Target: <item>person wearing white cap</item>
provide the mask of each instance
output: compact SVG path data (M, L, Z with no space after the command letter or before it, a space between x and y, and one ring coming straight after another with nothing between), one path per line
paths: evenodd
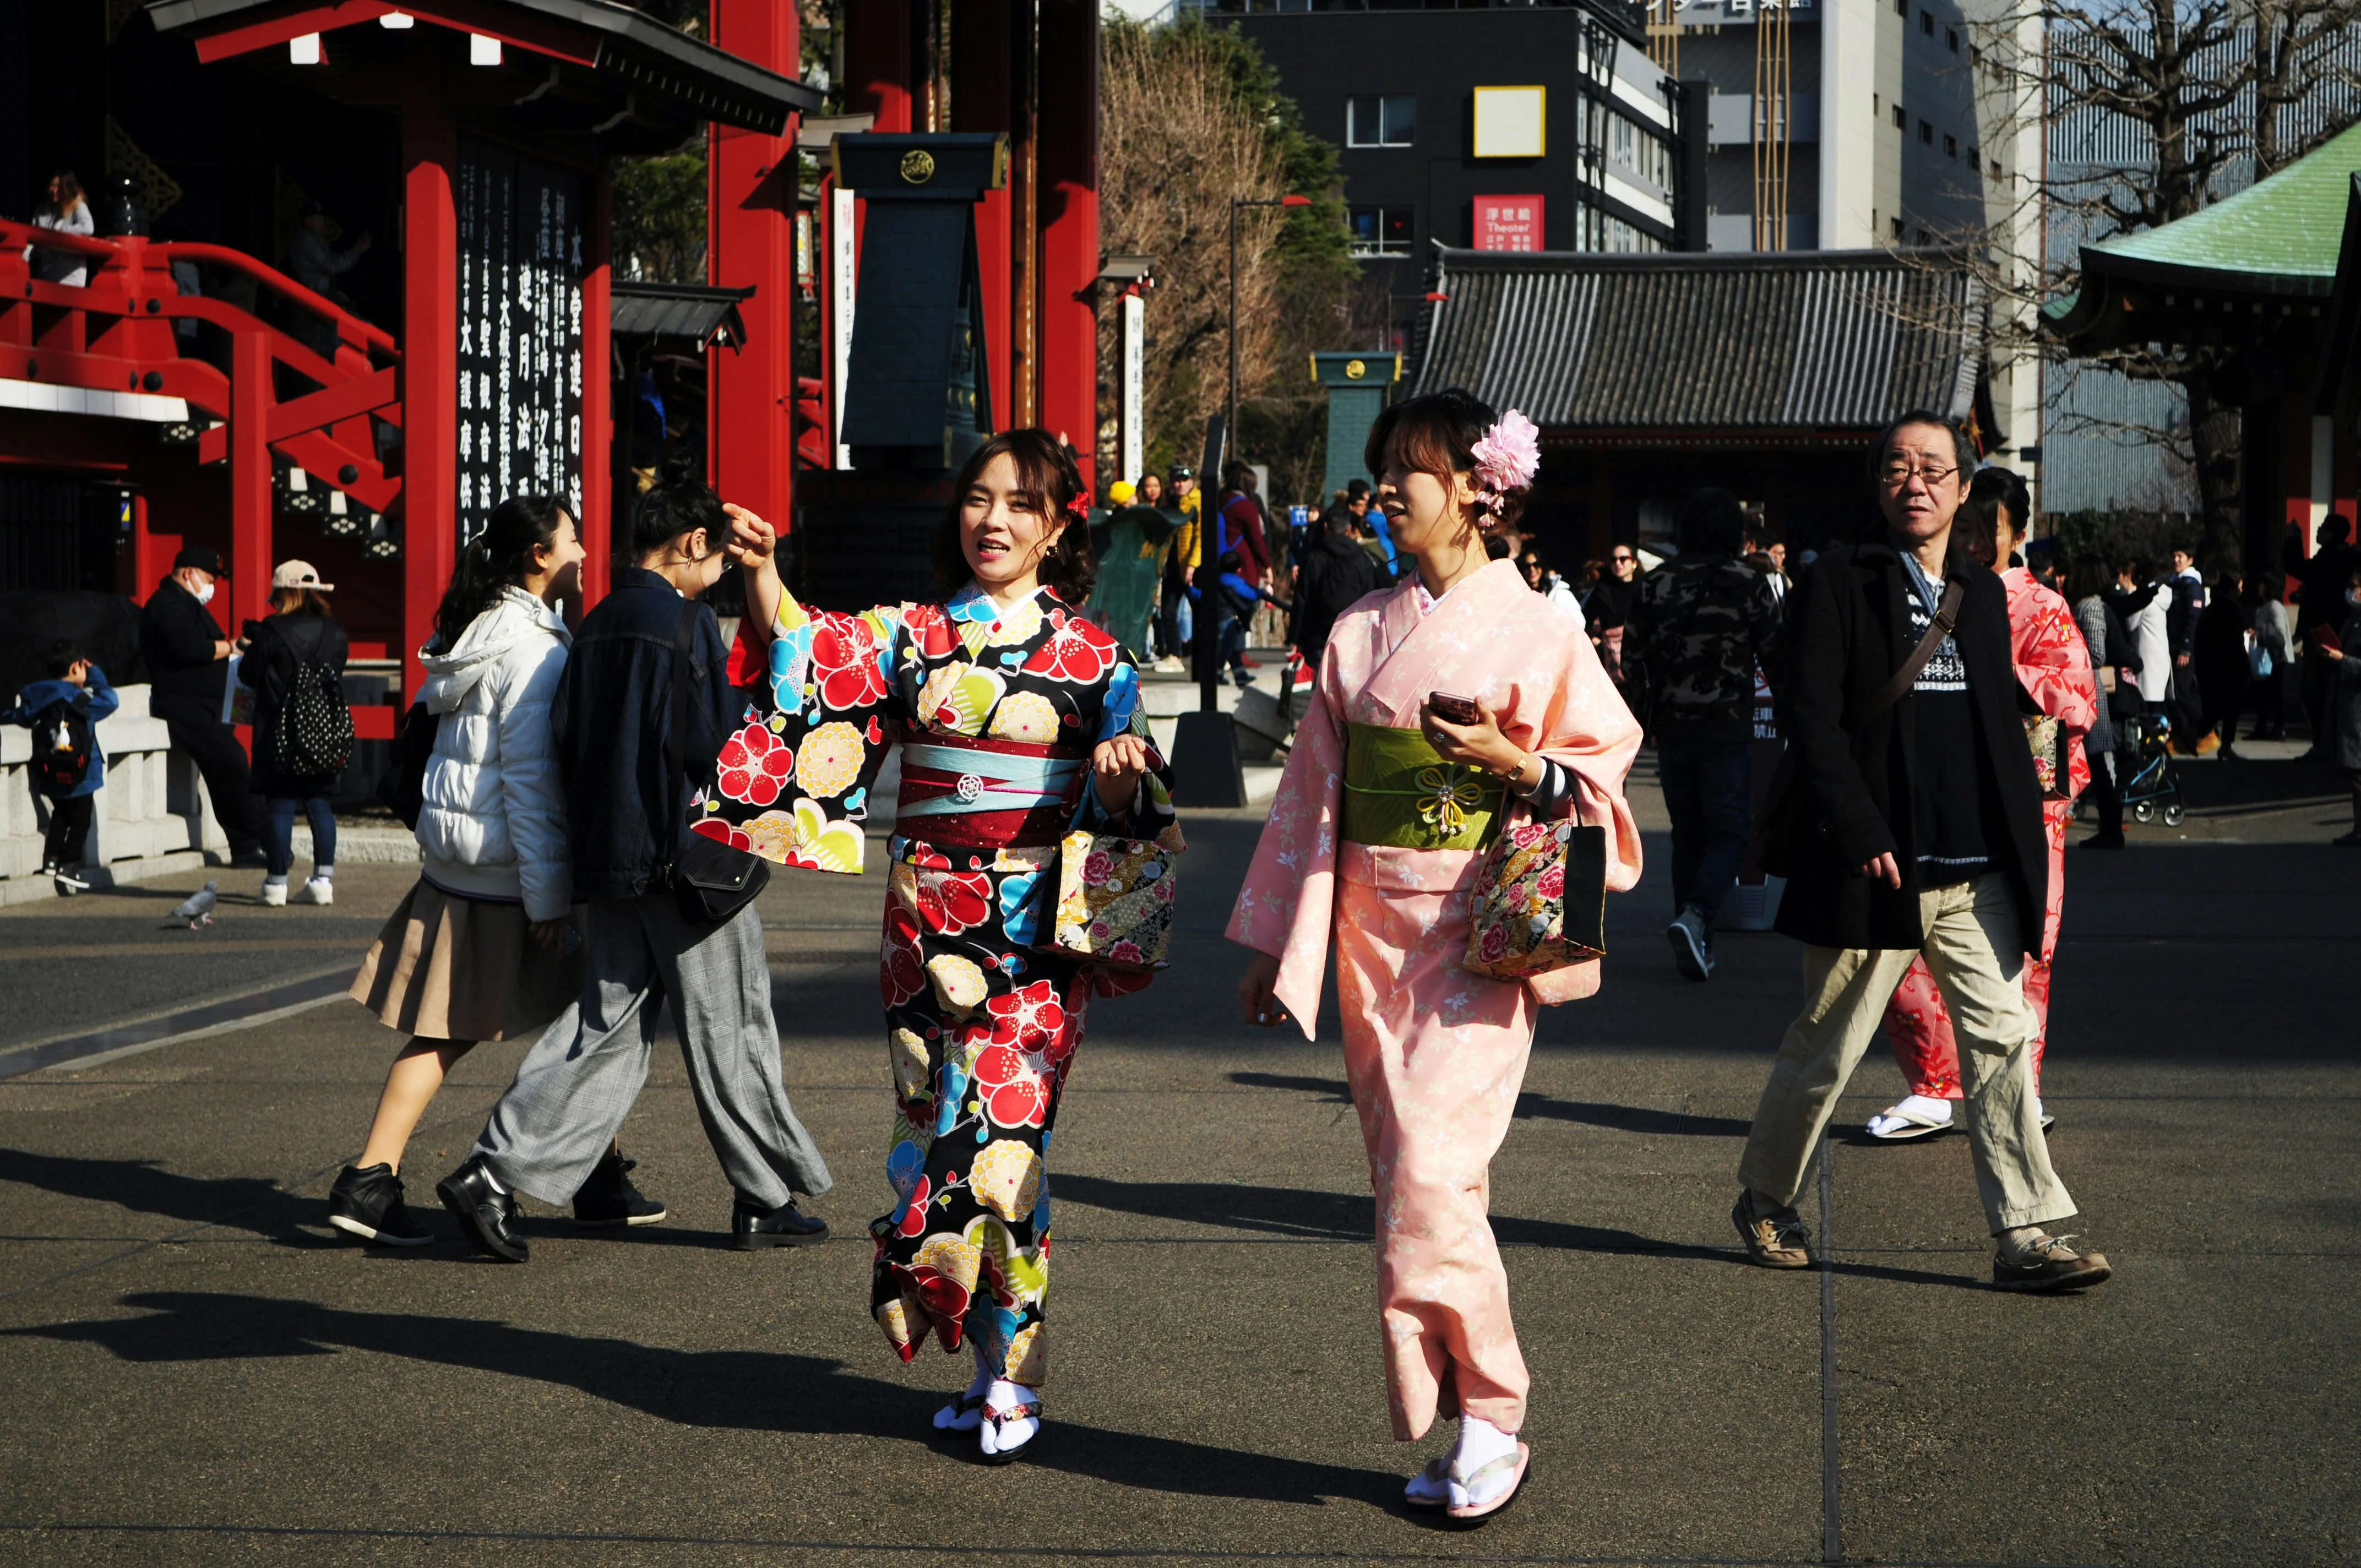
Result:
M336 828L330 794L351 756L354 729L340 685L349 649L346 633L330 614L327 595L334 589L308 562L290 559L274 569L269 618L248 626L248 645L238 667L238 678L255 690L251 790L266 799L266 877L259 894L265 906L288 904L293 824L300 805L313 832L313 872L292 902L332 905Z

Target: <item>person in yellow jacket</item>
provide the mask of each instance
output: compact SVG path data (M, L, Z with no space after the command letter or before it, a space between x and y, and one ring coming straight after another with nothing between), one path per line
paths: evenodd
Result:
M1170 471L1169 483L1159 505L1164 510L1178 511L1180 521L1162 566L1162 597L1156 625L1159 668L1179 669L1191 639L1191 613L1186 588L1200 563L1202 494L1196 486L1193 469L1185 465L1175 465Z

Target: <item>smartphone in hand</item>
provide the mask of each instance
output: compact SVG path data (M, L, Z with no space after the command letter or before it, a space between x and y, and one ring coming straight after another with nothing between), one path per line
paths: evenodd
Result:
M1439 718L1454 725L1469 726L1481 722L1481 713L1474 698L1436 691L1429 693L1426 700L1429 709Z

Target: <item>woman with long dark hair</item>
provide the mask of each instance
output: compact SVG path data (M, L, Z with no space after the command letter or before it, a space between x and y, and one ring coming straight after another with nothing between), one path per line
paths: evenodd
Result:
M744 729L725 748L714 815L699 829L795 867L861 871L868 794L889 749L902 744L901 780L880 975L897 1116L886 1168L898 1205L876 1223L871 1312L905 1362L934 1336L948 1353L972 1344L975 1379L934 1421L939 1431L974 1431L987 1461L1014 1460L1038 1431L1048 1348L1044 1318L1049 1245L1044 1155L1091 997L1146 982L1053 950L1061 838L1078 827L1180 849L1165 763L1151 747L1133 652L1076 613L1093 584L1086 492L1071 454L1049 432L1024 428L991 436L961 469L934 546L938 597L849 614L807 611L779 584L767 525L733 507L732 549L750 567L747 628L766 638L774 717Z
M556 607L577 588L584 552L574 519L555 498L524 495L503 500L462 554L436 613L434 637L418 655L427 675L420 699L439 720L415 834L423 858L421 876L370 948L349 992L388 1025L411 1034L391 1067L358 1163L343 1170L330 1194L330 1223L370 1242L423 1245L433 1234L405 1211L399 1171L410 1135L452 1066L478 1042L534 1036L579 992L566 818L551 731L551 709L572 641Z
M46 200L38 207L33 222L38 227L87 238L94 235L94 219L77 176L71 170L60 170L49 181ZM61 248L29 246L26 253L37 280L73 286L83 286L88 280L88 258Z
M1249 1022L1298 1025L1309 1040L1333 952L1347 1074L1378 1206L1378 1281L1388 1399L1395 1439L1414 1442L1439 1419L1459 1419L1455 1444L1405 1485L1405 1501L1472 1526L1512 1501L1532 1459L1522 1431L1530 1381L1510 1311L1508 1280L1487 1215L1490 1161L1507 1135L1542 1006L1594 993L1600 965L1525 949L1525 920L1489 926L1469 962L1477 869L1502 837L1521 850L1538 850L1571 822L1604 828L1603 887L1628 890L1641 874L1641 840L1622 788L1642 734L1577 620L1531 590L1514 561L1488 547L1515 525L1539 463L1536 427L1455 389L1412 399L1379 413L1364 452L1394 542L1417 567L1388 594L1362 598L1333 624L1317 685L1226 932L1255 952L1238 989ZM1566 861L1537 871L1534 896L1573 901L1598 891L1569 886ZM1512 940L1525 961L1503 964Z

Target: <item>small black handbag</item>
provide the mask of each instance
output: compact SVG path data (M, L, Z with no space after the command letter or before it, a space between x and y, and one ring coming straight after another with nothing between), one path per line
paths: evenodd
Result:
M423 700L412 703L390 748L390 762L376 783L374 794L405 827L415 829L423 809L423 779L439 733L440 716L429 710Z
M695 831L685 820L675 825L676 841L667 877L688 920L715 927L729 921L757 896L768 883L771 861ZM671 761L686 783L685 796L695 789L688 764L691 652L700 604L691 599L685 603L675 638L673 672Z

